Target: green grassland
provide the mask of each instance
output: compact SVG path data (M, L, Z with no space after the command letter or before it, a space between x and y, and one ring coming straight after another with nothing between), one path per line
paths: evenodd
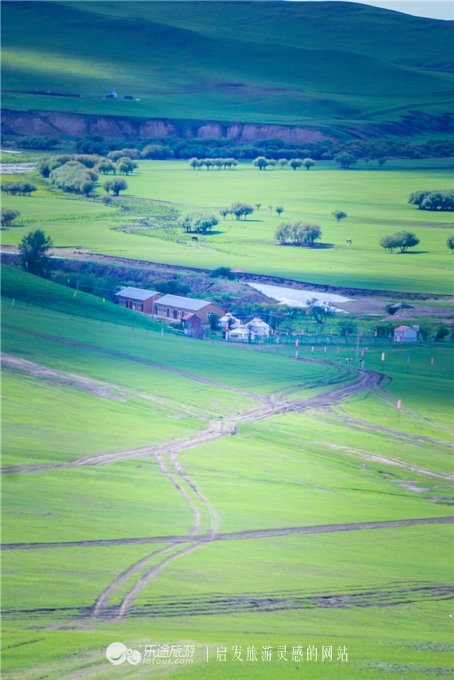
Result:
M139 593L129 619L82 621L101 592L134 563L150 558L108 597L113 607L160 558L151 554L167 546L170 556L191 543L73 546L5 551L3 559L3 675L8 680L71 677L82 670L86 679L110 680L114 672L103 654L108 644L122 639L135 650L156 642L197 644L194 665L160 668L121 666L122 677L235 678L270 680L298 677L303 669L314 679L350 680L410 677L420 679L449 672L452 611L444 593L452 573L449 526L431 525L210 542L172 561ZM159 333L152 324L139 326L133 313L67 288L3 267L3 351L47 369L105 383L124 399L101 397L78 387L6 367L4 374L4 463L56 465L98 453L116 452L183 436L207 427L207 422L258 407L264 397L288 392L302 398L331 389L327 382L338 377L344 385L354 376L339 372L333 351L322 364L295 360L288 355L235 348ZM444 348L389 348L383 363L378 348L366 354L366 367L386 372L393 380L383 386L384 402L366 391L328 409L280 415L237 424L235 435L180 451L179 460L195 488L200 489L218 513L220 532L451 516L447 431L453 381ZM99 466L59 467L9 474L3 477L3 541L10 543L58 542L184 535L193 524L193 511L160 470L153 457L135 457ZM293 662L290 653L293 645L328 645L348 647L349 663ZM290 660L250 663L231 662L233 645L288 646ZM208 510L185 479L178 480L201 513L201 531L209 530ZM228 646L229 660L223 665L215 661L217 646ZM401 397L406 408L396 421L395 399ZM435 357L433 378L427 365L427 351ZM302 345L300 358L320 356ZM411 351L410 374L402 354ZM347 601L327 610L332 598ZM407 438L406 432L435 440ZM166 610L184 607L177 616ZM397 430L392 436L377 426Z
M344 123L396 120L410 109L438 115L450 109L451 87L448 23L414 17L379 9L346 4L331 6L241 3L217 6L204 2L194 8L192 3L96 3L54 3L50 6L31 1L25 10L20 3L7 3L3 18L3 88L7 90L4 105L16 110L33 109L141 117L163 117L184 120L238 120L257 123L324 124L328 130ZM101 100L110 89L139 98L141 102ZM79 98L39 96L40 90L83 95ZM383 44L382 35L390 38Z
M179 265L211 268L226 266L308 282L358 288L444 294L452 294L452 258L445 242L453 227L452 214L421 211L406 202L411 192L421 189L448 189L451 185L451 170L444 166L413 170L411 161L400 169L342 170L322 162L310 171L272 170L261 172L249 164L243 164L235 171L191 171L185 162L146 161L128 179L128 197L135 199L153 199L157 203L135 200L132 212L103 206L95 201L62 197L58 194L33 198L10 196L5 199L5 205L19 210L22 214L12 227L3 230L4 245L16 245L29 229L39 227L45 230L59 247L83 247L98 253ZM248 220L235 221L228 218L196 243L171 221L166 221L165 210L172 206L182 213L200 209L217 212L221 207L237 201L262 204ZM300 220L320 224L323 232L322 242L331 247L313 249L277 245L273 231L282 220ZM414 231L421 243L408 254L388 254L378 245L381 237L403 229ZM340 208L349 214L347 218L338 224L331 213ZM280 220L274 211L277 206L284 206L284 212ZM143 226L139 221L145 217L151 220L152 227ZM346 238L352 238L353 246L346 246ZM103 189L99 182L97 190L100 195Z

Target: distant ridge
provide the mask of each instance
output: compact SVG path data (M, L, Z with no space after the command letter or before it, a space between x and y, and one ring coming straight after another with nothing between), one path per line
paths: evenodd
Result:
M397 134L407 134L419 115L435 120L454 110L452 103L453 56L451 22L421 18L350 2L171 2L7 2L3 4L3 105L10 111L58 112L146 120L154 119L252 123L322 129L323 134L339 135L341 129L363 129L383 135L392 123ZM119 92L117 101L104 98L111 89Z

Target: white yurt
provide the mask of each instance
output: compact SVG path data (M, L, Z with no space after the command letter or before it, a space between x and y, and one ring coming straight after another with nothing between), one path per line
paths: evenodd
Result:
M251 333L250 329L246 325L241 325L233 329L227 334L226 339L242 341L245 340L249 340Z
M270 326L265 322L260 319L261 318L256 317L246 324L247 327L250 328L254 336L269 337L271 330Z
M219 319L219 326L224 329L231 328L236 328L241 325L241 321L235 317L228 311L224 316Z

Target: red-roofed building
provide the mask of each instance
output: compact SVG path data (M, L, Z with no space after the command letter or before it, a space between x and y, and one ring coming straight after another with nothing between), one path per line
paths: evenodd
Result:
M417 331L413 328L406 326L402 325L394 329L394 342L417 342Z
M195 313L189 312L182 317L183 326L184 334L189 336L201 339L204 337L204 329L202 319L199 318Z

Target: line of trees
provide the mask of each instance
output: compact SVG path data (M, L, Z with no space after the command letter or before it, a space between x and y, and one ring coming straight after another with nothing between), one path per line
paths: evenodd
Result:
M414 247L419 244L420 241L413 232L401 231L394 234L383 237L380 241L380 246L384 248L387 253L393 253L395 249L399 249L401 253L406 253L410 247Z
M322 232L319 225L298 221L293 223L289 222L280 224L275 231L275 238L279 241L281 245L294 245L299 246L306 244L313 246L315 241L322 237Z
M419 210L440 211L454 211L454 190L448 190L444 191L418 191L411 194L407 203L413 204L418 206Z
M22 182L6 182L1 185L1 191L9 195L18 195L29 196L38 189L34 184L26 181Z
M234 215L238 222L242 218L246 219L248 214L249 215L254 212L254 208L250 204L238 202L232 204L228 207L220 208L219 212L225 220L227 215Z
M16 147L23 148L39 150L49 150L54 148L58 146L60 142L57 138L34 136L26 136L16 141Z
M189 165L193 170L198 169L199 170L205 166L209 171L211 167L219 170L224 169L233 169L238 165L238 161L234 158L209 158L199 159L195 157L189 159Z
M190 233L199 233L204 234L211 230L215 226L220 222L215 215L211 213L197 211L178 218L178 223L180 227L182 227L185 232Z
M317 163L311 158L306 158L302 159L298 158L294 158L289 160L286 158L281 158L277 160L272 158L267 158L264 156L259 156L252 161L252 164L262 170L266 170L267 167L275 167L277 164L282 170L287 165L294 170L304 167L308 170Z

